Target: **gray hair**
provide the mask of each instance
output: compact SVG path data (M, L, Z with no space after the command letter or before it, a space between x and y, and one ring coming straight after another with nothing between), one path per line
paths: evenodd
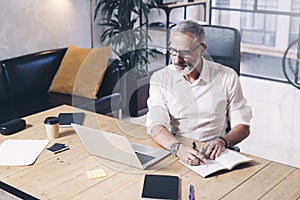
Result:
M173 32L177 31L175 32L187 33L191 34L195 36L200 40L204 39L205 37L205 33L203 28L200 24L195 21L191 20L184 20L180 22L175 26L171 28L172 33Z

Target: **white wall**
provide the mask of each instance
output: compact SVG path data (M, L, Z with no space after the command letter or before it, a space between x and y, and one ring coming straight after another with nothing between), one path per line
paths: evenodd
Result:
M0 60L35 52L55 48L66 47L71 44L88 49L91 45L90 12L90 0L49 0L45 1L39 0L1 0L0 5L1 9L0 16L1 29L0 30Z
M6 59L27 54L50 49L66 47L72 44L83 48L87 48L91 47L91 29L90 25L91 21L90 8L90 0L49 0L45 1L37 0L0 0L0 6L2 10L0 13L0 22L1 26L0 33L0 60ZM100 43L100 35L103 30L96 24L99 23L100 16L95 23L92 19L93 25L93 47L103 46ZM196 7L194 8L189 8L187 14L189 19L199 19L202 14L201 8ZM183 18L183 9L172 9L171 16L171 20L176 22ZM162 18L158 21L165 21L165 16L163 11L158 14L154 12L150 15L151 21L157 21L158 18ZM165 44L165 40L163 40L162 44ZM93 1L93 11L94 9L94 0ZM161 36L156 37L161 39Z

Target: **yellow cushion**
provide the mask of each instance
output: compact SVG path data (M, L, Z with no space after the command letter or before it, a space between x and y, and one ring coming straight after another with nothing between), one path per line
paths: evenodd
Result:
M105 47L101 48L89 49L80 48L73 46L69 46L64 56L57 72L53 80L49 89L49 92L55 92L73 95L83 96L88 98L95 99L100 86L103 79L104 74L106 70L109 56L110 55L111 47Z

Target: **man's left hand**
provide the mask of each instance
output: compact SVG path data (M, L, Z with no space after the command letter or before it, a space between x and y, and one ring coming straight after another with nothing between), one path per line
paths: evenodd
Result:
M209 159L214 160L215 158L220 156L223 151L225 150L225 146L226 144L221 139L217 138L217 139L210 141L206 143L201 147L200 152L202 152L208 160Z

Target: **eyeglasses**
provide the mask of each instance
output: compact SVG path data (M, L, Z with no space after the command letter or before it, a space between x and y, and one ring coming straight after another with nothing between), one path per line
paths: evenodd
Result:
M182 57L182 58L189 59L192 57L193 52L201 46L206 45L203 43L201 43L194 48L195 49L189 50L177 50L171 47L168 48L168 51L170 55L174 56L178 56L178 55Z

